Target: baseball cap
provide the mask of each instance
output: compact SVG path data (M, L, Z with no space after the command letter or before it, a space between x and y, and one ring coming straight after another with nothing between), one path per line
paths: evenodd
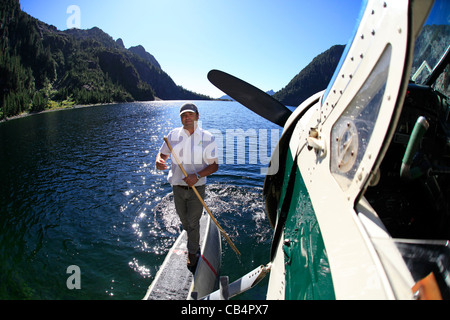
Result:
M193 112L198 113L198 109L197 108L194 104L190 103L185 103L180 109L180 115L186 112Z

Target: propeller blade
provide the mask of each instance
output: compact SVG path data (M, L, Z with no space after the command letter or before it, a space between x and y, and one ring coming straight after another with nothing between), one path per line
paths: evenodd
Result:
M246 82L224 72L217 70L211 70L208 74L209 81L218 88L243 105L257 114L274 123L282 127L283 127L289 117L292 113L291 111L278 101L263 91Z

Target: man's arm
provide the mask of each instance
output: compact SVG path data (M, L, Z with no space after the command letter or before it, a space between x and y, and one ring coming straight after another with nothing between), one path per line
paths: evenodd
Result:
M209 165L202 170L197 173L202 177L206 177L213 174L214 173L218 171L219 167L218 163L214 162L214 163Z
M218 171L219 167L219 166L217 162L214 162L206 167L197 173L202 177L206 177ZM190 174L187 178L183 179L188 185L189 186L191 187L197 183L199 179L197 177L195 174Z

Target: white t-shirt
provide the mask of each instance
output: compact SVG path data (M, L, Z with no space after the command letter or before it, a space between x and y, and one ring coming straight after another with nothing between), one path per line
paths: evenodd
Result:
M189 132L182 127L174 129L170 132L167 138L171 145L174 152L188 174L195 174L202 170L209 165L214 163L218 163L218 153L215 138L211 133L199 127L195 130L193 134L189 136ZM172 158L172 163L167 180L173 186L175 185L188 186L183 180L185 177L182 171L173 157ZM159 152L165 155L170 155L170 150L164 141ZM194 186L201 186L206 184L206 177L202 177Z

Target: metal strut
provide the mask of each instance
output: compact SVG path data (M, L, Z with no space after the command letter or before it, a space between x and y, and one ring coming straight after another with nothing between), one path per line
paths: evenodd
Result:
M271 262L265 266L262 265L257 268L229 285L228 277L226 276L220 278L220 289L198 300L227 300L232 298L251 289L257 285L260 281L264 279L266 275L270 272L271 266Z

